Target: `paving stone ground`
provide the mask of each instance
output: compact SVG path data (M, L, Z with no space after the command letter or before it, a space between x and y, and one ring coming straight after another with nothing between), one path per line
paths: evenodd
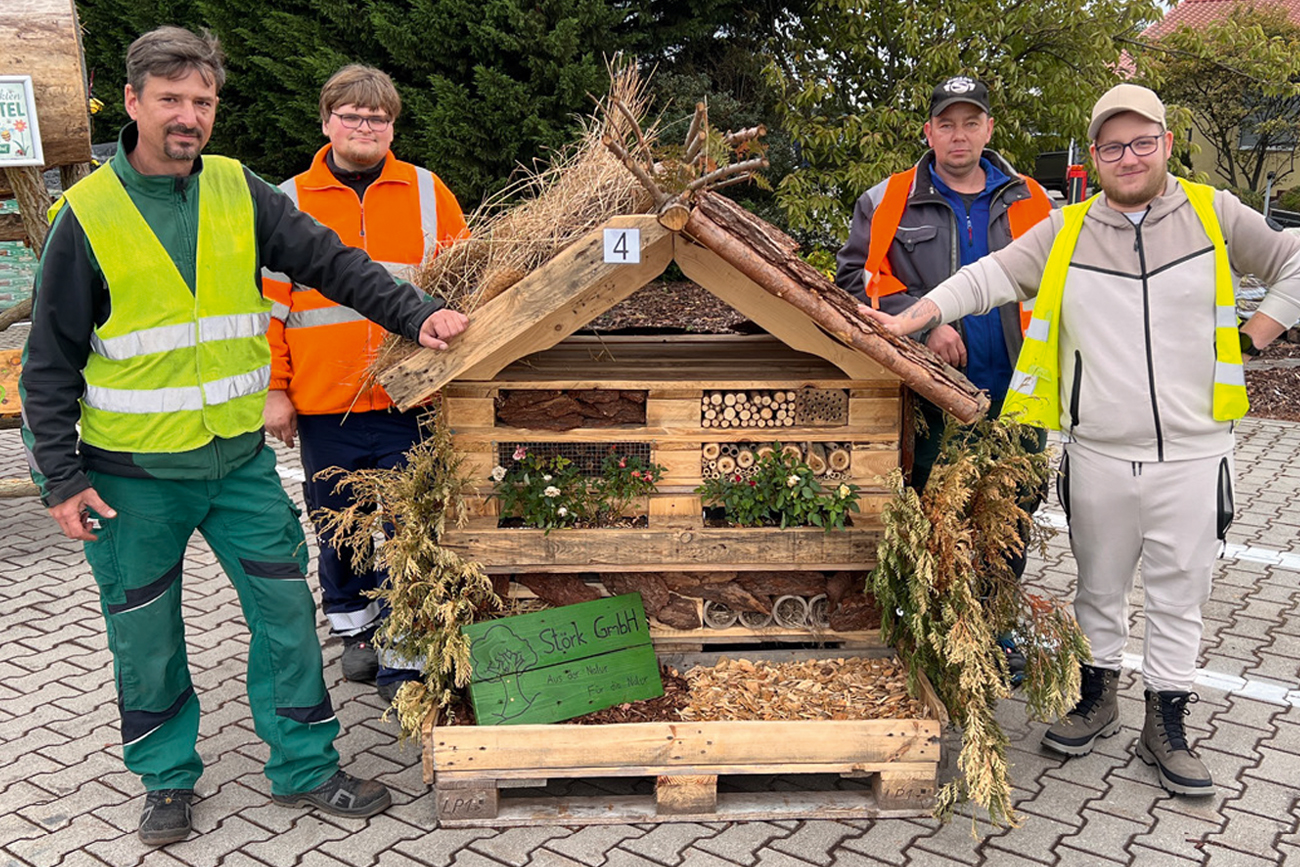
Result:
M169 867L316 865L516 867L780 867L881 865L1237 865L1300 864L1300 461L1300 424L1247 420L1239 429L1236 469L1239 518L1229 533L1232 556L1218 565L1200 664L1208 672L1188 723L1219 786L1215 797L1198 800L1169 797L1131 749L1141 720L1141 678L1127 670L1121 680L1125 729L1087 757L1067 761L1038 747L1044 725L1026 721L1024 703L1010 699L998 713L1008 731L1021 827L1006 831L961 818L945 826L929 819L641 825L445 830L436 827L433 793L422 783L418 747L399 744L396 724L380 721L381 705L372 688L343 681L338 664L341 648L319 621L328 682L343 732L338 742L346 770L385 781L394 791L394 807L369 821L346 821L273 805L260 767L267 753L253 732L243 688L247 636L234 593L205 545L196 541L187 557L184 589L193 678L204 708L199 749L207 765L194 814L197 834L164 850L147 850L134 835L141 799L141 784L122 767L112 675L94 584L78 546L64 539L36 500L0 500L0 865L93 865ZM1063 533L1029 563L1028 582L1068 596L1075 570ZM18 431L0 431L0 479L26 473ZM1141 654L1141 588L1134 592L1131 654ZM280 448L280 463L290 474L299 468L296 456ZM0 346L21 339L21 329L10 329ZM286 490L300 500L299 484L287 477ZM1059 505L1045 507L1060 522Z

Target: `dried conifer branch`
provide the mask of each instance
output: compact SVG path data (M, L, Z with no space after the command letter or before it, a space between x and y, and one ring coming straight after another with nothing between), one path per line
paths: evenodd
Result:
M645 138L639 122L636 117L623 101L616 96L611 96L610 101L620 112L628 122L637 139L640 152L649 166L653 166L654 158L650 148Z
M688 186L688 190L693 191L708 187L716 182L741 173L751 173L756 170L767 167L769 163L765 157L758 157L741 162L721 167L696 179Z

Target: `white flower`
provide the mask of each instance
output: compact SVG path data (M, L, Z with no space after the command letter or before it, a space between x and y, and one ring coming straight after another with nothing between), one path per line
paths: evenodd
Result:
M543 475L543 481L548 482L552 481L553 476L549 475Z
M507 473L506 469L499 465L493 468L491 472L491 477L493 481L500 482L504 479Z
M547 486L544 491L544 496L549 498L553 498L559 496L560 491L557 487L553 486Z
M789 475L786 481L787 486L791 488L795 487L799 482L799 476L793 474Z
M565 517L568 513L567 507L562 506L557 509L557 514L561 517Z
M846 484L841 484L837 491L839 497L844 498L850 495L852 491Z

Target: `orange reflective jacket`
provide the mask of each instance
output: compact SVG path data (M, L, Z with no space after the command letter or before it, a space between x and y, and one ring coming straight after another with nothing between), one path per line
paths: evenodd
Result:
M896 235L914 183L916 166L890 176L884 195L872 216L869 248L864 265L866 276L864 288L873 308L879 309L879 299L884 296L905 291L907 287L892 274L887 255ZM1007 210L1010 231L1013 238L1018 238L1050 213L1052 205L1043 188L1031 178L1020 174L1030 193L1029 198L1013 202ZM1022 307L1020 313L1022 333L1028 326L1032 313Z
M380 175L365 191L364 201L333 175L325 161L328 145L318 152L308 170L280 185L301 210L335 231L344 243L362 249L397 276L406 277L427 258L468 233L461 208L449 189L430 171L396 160L390 151ZM263 271L264 295L274 303L268 335L272 351L271 389L285 390L299 414L319 414L381 410L392 406L392 400L378 384L363 388L367 371L387 332L349 308L330 301L315 289L292 283L283 274Z

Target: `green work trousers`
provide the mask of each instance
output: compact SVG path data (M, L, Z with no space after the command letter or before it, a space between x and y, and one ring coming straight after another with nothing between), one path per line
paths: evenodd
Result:
M114 666L126 767L141 777L146 789L193 788L204 767L196 748L200 706L190 678L182 613L182 567L185 547L196 529L205 537L236 589L251 636L248 652L247 689L255 730L271 749L264 768L274 794L289 795L313 789L334 774L340 757L332 744L339 730L324 683L321 651L315 628L315 602L305 578L308 556L298 511L287 496L276 473L274 452L267 448L219 480L159 480L91 473L92 484L118 517L102 518L97 540L84 545L98 587Z

